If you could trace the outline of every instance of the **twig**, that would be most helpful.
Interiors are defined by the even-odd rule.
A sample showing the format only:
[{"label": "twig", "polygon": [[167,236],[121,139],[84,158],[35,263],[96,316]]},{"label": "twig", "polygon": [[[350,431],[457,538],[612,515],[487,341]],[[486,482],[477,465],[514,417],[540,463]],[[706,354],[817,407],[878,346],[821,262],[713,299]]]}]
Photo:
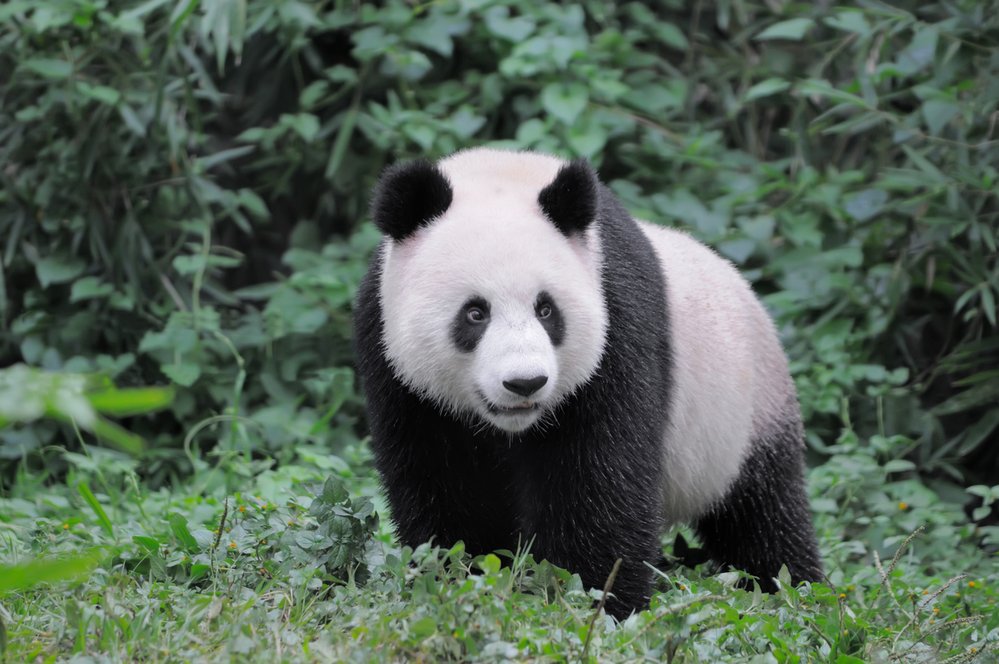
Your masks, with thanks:
[{"label": "twig", "polygon": [[211,557],[213,572],[214,570],[215,554],[222,538],[223,532],[228,514],[228,495],[225,498],[223,512],[221,516],[215,540],[211,550]]},{"label": "twig", "polygon": [[159,276],[162,284],[179,310],[187,312],[187,308],[182,297],[170,281],[167,276],[161,273]]},{"label": "twig", "polygon": [[582,660],[586,660],[591,639],[596,619],[600,612],[603,608],[613,585],[622,563],[622,558],[618,558],[615,562],[603,588],[602,596],[591,618],[582,654]]},{"label": "twig", "polygon": [[901,611],[911,618],[911,615],[907,613],[894,595],[889,576],[896,566],[900,559],[902,554],[913,539],[925,529],[925,525],[921,525],[907,537],[897,549],[887,569],[883,568],[877,551],[874,551],[874,560],[875,566],[881,578],[882,583],[874,599],[876,601],[881,591],[881,587],[885,588],[895,604]]},{"label": "twig", "polygon": [[920,608],[925,608],[934,601],[949,588],[957,582],[967,578],[967,574],[962,573],[948,580],[936,591],[927,597],[919,604]]},{"label": "twig", "polygon": [[953,619],[934,624],[926,629],[926,632],[931,633],[941,630],[957,626],[970,625],[981,622],[984,617],[983,615],[972,615]]}]

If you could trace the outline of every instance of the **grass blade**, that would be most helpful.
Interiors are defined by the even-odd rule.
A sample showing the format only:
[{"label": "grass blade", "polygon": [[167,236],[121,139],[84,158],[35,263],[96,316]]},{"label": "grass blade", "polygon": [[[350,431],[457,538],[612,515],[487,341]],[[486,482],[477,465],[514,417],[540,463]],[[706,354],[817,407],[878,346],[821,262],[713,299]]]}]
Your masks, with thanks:
[{"label": "grass blade", "polygon": [[78,491],[91,508],[97,517],[102,527],[109,536],[114,536],[112,523],[106,513],[85,481],[80,481],[77,486]]}]

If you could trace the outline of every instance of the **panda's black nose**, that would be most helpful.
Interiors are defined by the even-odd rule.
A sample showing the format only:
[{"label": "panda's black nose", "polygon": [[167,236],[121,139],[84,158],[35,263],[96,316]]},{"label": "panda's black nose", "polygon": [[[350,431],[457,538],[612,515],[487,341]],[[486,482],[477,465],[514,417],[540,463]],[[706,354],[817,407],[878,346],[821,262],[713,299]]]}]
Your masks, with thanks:
[{"label": "panda's black nose", "polygon": [[542,375],[531,378],[517,378],[503,381],[503,384],[506,389],[520,396],[527,397],[534,393],[547,383],[548,377]]}]

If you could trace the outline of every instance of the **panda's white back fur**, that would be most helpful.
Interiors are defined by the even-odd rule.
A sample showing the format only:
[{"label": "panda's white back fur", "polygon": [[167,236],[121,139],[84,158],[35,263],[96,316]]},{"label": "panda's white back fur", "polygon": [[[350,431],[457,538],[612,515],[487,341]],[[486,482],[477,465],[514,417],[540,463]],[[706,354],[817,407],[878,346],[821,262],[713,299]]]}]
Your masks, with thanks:
[{"label": "panda's white back fur", "polygon": [[672,398],[664,444],[666,481],[664,487],[665,513],[672,522],[693,520],[722,498],[737,476],[752,439],[759,439],[785,412],[794,391],[787,373],[786,360],[769,316],[740,273],[725,259],[683,232],[640,221],[659,258],[664,276],[673,353]]}]

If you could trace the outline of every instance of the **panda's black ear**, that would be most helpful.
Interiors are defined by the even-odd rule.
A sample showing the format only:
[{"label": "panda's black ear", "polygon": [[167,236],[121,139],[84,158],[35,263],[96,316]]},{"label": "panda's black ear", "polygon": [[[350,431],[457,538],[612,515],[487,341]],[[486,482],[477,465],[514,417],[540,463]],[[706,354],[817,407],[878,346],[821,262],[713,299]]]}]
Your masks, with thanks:
[{"label": "panda's black ear", "polygon": [[453,192],[449,181],[436,164],[424,159],[394,164],[384,172],[374,190],[371,206],[371,215],[376,226],[385,234],[397,241],[401,241],[445,212],[451,204]]},{"label": "panda's black ear", "polygon": [[553,181],[540,192],[538,201],[544,213],[565,236],[583,232],[596,217],[597,207],[598,181],[595,172],[585,159],[576,159],[561,168]]}]

